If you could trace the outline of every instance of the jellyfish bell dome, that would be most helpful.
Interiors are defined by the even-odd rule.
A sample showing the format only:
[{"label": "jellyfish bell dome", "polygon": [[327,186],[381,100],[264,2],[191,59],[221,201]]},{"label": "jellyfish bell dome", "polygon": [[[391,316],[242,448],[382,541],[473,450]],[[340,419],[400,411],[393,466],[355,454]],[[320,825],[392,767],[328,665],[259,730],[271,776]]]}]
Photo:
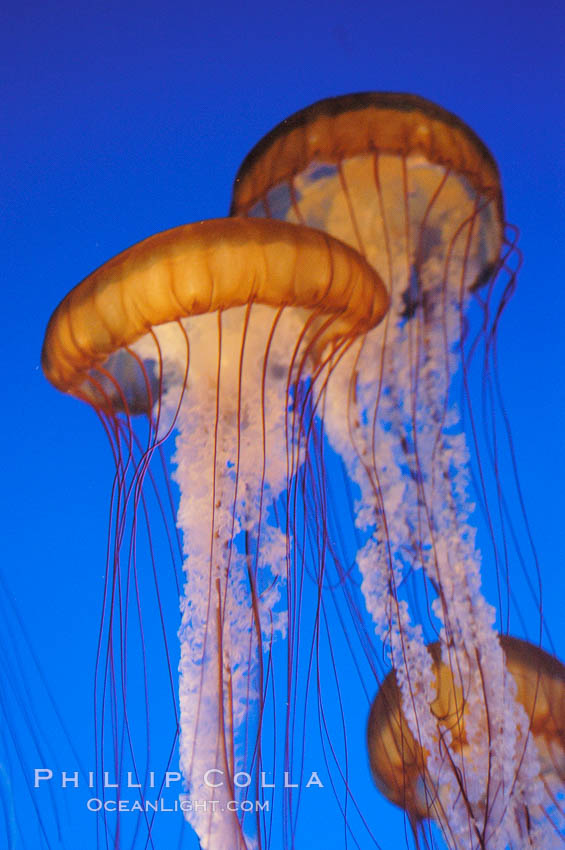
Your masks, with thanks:
[{"label": "jellyfish bell dome", "polygon": [[[565,780],[565,666],[554,657],[535,645],[521,639],[500,635],[500,642],[509,672],[514,682],[517,702],[523,709],[521,720],[524,730],[523,751],[529,746],[528,739],[533,740],[538,757],[539,777],[543,787],[543,794],[536,808],[523,808],[520,819],[521,847],[543,846],[535,843],[536,822],[545,817],[551,819]],[[414,828],[428,817],[438,821],[449,843],[449,810],[445,805],[441,783],[433,780],[427,768],[428,754],[411,732],[403,712],[401,694],[394,669],[384,680],[371,706],[367,729],[368,752],[374,780],[380,791],[395,804],[405,809]],[[463,753],[470,745],[467,723],[469,714],[468,693],[455,679],[451,668],[443,662],[441,646],[437,642],[428,646],[434,673],[434,697],[431,708],[436,721],[438,739],[449,738],[451,748]],[[482,800],[483,820],[488,820],[488,800]],[[492,801],[501,792],[495,787],[490,787],[489,792]],[[463,772],[460,777],[463,786],[473,778]],[[484,729],[483,733],[488,739],[490,730]],[[561,844],[556,833],[554,837]]]},{"label": "jellyfish bell dome", "polygon": [[232,215],[265,216],[308,224],[332,234],[358,249],[378,271],[398,303],[397,309],[411,311],[418,296],[418,286],[426,284],[425,269],[431,265],[455,286],[474,287],[485,281],[498,261],[503,235],[504,212],[498,169],[495,160],[479,137],[455,115],[418,95],[372,92],[325,99],[292,115],[267,134],[245,158],[234,183]]},{"label": "jellyfish bell dome", "polygon": [[[301,309],[329,316],[323,328],[311,318],[312,356],[317,358],[329,342],[358,335],[380,320],[389,302],[382,285],[365,260],[327,235],[273,221],[249,222],[231,219],[200,222],[160,233],[134,245],[96,270],[66,296],[50,319],[41,356],[44,373],[53,386],[115,410],[130,408],[130,412],[147,411],[159,397],[149,371],[136,375],[135,362],[126,367],[127,354],[143,338],[186,319],[253,304],[278,308]],[[167,358],[167,350],[161,350],[162,357]]]},{"label": "jellyfish bell dome", "polygon": [[[275,499],[291,500],[293,482],[304,456],[303,429],[308,430],[304,402],[328,351],[335,352],[381,320],[388,307],[388,295],[376,272],[356,251],[326,234],[283,222],[227,219],[196,223],[160,233],[126,250],[89,276],[65,297],[49,321],[41,359],[45,374],[55,387],[92,403],[106,426],[116,461],[114,507],[103,620],[105,647],[98,662],[97,713],[102,751],[99,765],[113,764],[116,776],[146,763],[145,787],[156,779],[144,753],[134,746],[130,713],[146,702],[147,728],[154,708],[147,670],[156,679],[155,647],[146,647],[143,624],[148,615],[139,600],[143,583],[142,538],[147,535],[147,562],[153,567],[157,615],[163,622],[161,564],[156,562],[156,532],[150,521],[145,483],[155,486],[150,460],[174,427],[177,433],[173,477],[180,492],[173,528],[166,527],[169,546],[175,537],[175,521],[181,530],[185,573],[182,606],[179,711],[164,625],[158,661],[168,674],[174,710],[168,764],[180,726],[180,760],[186,788],[201,804],[186,811],[204,849],[239,850],[256,846],[263,825],[258,816],[244,818],[247,787],[258,788],[265,689],[264,659],[275,637],[286,632],[286,611],[281,599],[297,592],[284,586],[291,571],[288,550],[293,527],[280,528],[272,514]],[[142,687],[130,685],[134,648],[141,650]],[[148,430],[141,437],[131,421],[138,412],[147,414]],[[115,841],[125,830],[105,819],[108,840]],[[156,495],[157,514],[165,515],[164,500],[173,498],[167,482],[164,499]],[[250,778],[248,785],[236,783],[242,773]]]}]

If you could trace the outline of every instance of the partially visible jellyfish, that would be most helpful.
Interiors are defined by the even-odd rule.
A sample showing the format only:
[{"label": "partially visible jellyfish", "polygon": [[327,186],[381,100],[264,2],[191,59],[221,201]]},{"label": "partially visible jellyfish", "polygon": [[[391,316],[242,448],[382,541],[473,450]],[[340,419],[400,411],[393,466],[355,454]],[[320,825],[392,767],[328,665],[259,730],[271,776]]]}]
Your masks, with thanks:
[{"label": "partially visible jellyfish", "polygon": [[[517,833],[519,841],[514,847],[547,846],[536,834],[536,824],[543,818],[556,816],[558,803],[565,781],[565,667],[554,657],[533,644],[516,638],[501,635],[500,640],[507,666],[516,687],[516,700],[524,710],[521,721],[534,740],[539,758],[540,776],[544,792],[536,810],[529,810],[525,801],[522,810],[518,809]],[[410,730],[403,713],[401,696],[394,670],[385,679],[371,707],[367,730],[367,739],[370,762],[376,784],[391,801],[405,809],[415,832],[427,818],[432,817],[440,823],[445,832],[449,832],[449,811],[445,809],[441,784],[443,771],[434,770],[434,776],[427,770],[427,755]],[[448,736],[451,744],[442,751],[448,761],[450,748],[462,753],[471,745],[467,732],[468,702],[460,684],[456,685],[452,670],[441,661],[441,644],[435,643],[428,647],[433,666],[434,684],[434,699],[430,707],[436,723],[436,737],[439,743]],[[488,804],[486,798],[481,801],[484,818]],[[449,776],[451,769],[447,764],[443,775]]]},{"label": "partially visible jellyfish", "polygon": [[[506,238],[501,187],[496,162],[481,140],[456,116],[416,95],[371,93],[324,100],[294,115],[276,127],[248,155],[235,180],[232,215],[277,218],[321,229],[355,248],[371,263],[388,288],[392,306],[383,323],[354,342],[333,367],[323,392],[323,437],[341,458],[352,491],[350,529],[356,529],[358,552],[338,566],[346,594],[358,568],[364,601],[396,673],[407,727],[426,757],[432,787],[442,788],[443,835],[450,848],[502,848],[522,845],[524,812],[540,812],[544,793],[538,755],[507,670],[495,623],[497,612],[481,592],[481,556],[474,525],[481,524],[495,581],[488,584],[498,595],[499,630],[507,630],[512,607],[512,589],[509,581],[513,527],[500,483],[501,427],[493,411],[498,390],[494,370],[499,314],[513,288],[519,260],[511,230]],[[438,740],[432,665],[425,643],[438,641],[437,653],[452,677],[454,692],[465,694],[467,748],[460,748],[449,730]],[[325,469],[311,472],[328,490],[325,527],[333,525],[346,537],[348,524],[341,507],[332,521],[332,484]],[[546,846],[563,834],[563,824],[545,820],[535,825],[534,846]],[[471,404],[477,364],[487,416],[483,422]],[[341,559],[328,533],[325,548],[337,562]]]},{"label": "partially visible jellyfish", "polygon": [[[66,296],[50,320],[43,349],[43,371],[55,386],[92,404],[112,441],[116,468],[106,587],[97,670],[96,703],[99,784],[106,771],[123,784],[128,773],[141,798],[166,784],[180,728],[180,759],[187,790],[200,804],[186,811],[204,849],[229,850],[266,846],[268,830],[258,811],[241,804],[264,799],[258,776],[265,770],[263,747],[273,734],[275,699],[288,706],[293,700],[292,650],[283,677],[272,668],[271,643],[294,626],[290,621],[299,610],[301,552],[295,526],[300,523],[301,475],[316,407],[316,384],[327,377],[328,365],[382,318],[388,306],[388,293],[372,268],[356,251],[324,234],[283,222],[224,220],[191,224],[148,238],[103,265]],[[180,714],[169,651],[171,624],[165,622],[163,594],[174,595],[180,579],[169,579],[172,589],[165,589],[166,563],[176,559],[174,526],[164,521],[162,534],[152,513],[165,519],[176,499],[169,482],[162,491],[158,480],[165,439],[177,432],[173,477],[180,491],[177,520],[181,532],[185,574],[182,600]],[[152,762],[154,702],[160,698],[172,704],[168,755],[156,777]],[[152,816],[139,817],[134,835],[127,832],[124,819],[105,820],[106,838],[114,847],[131,846],[139,836],[143,846],[152,846]],[[152,583],[162,627],[149,632],[146,598]],[[145,432],[134,426],[134,415],[147,416]],[[140,668],[143,688],[133,685]]]}]

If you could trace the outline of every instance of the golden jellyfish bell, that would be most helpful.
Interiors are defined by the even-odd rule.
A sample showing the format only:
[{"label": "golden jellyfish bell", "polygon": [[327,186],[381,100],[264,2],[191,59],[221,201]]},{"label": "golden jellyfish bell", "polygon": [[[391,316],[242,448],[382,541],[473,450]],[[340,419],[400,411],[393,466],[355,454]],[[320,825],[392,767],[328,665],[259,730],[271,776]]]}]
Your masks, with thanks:
[{"label": "golden jellyfish bell", "polygon": [[[523,722],[537,749],[539,776],[545,792],[536,810],[528,811],[524,808],[521,827],[524,847],[535,846],[528,841],[528,833],[542,816],[551,817],[551,811],[556,805],[565,781],[565,666],[554,657],[538,647],[524,640],[507,636],[499,636],[507,667],[515,685],[517,703],[524,708]],[[394,669],[385,678],[372,704],[367,725],[367,743],[371,768],[376,786],[390,801],[405,809],[414,828],[427,818],[436,819],[449,841],[449,811],[444,807],[441,780],[433,779],[427,768],[428,754],[411,731],[403,710],[401,694]],[[457,680],[450,666],[441,659],[441,644],[437,642],[427,646],[433,665],[433,698],[431,710],[436,723],[436,740],[445,740],[444,756],[447,761],[450,753],[456,752],[464,756],[470,745],[467,728],[469,695]],[[464,770],[460,774],[463,795],[468,778]],[[487,739],[491,731],[486,727],[482,732]],[[483,814],[486,820],[486,801],[482,801]],[[496,797],[497,788],[490,788],[491,797]]]},{"label": "golden jellyfish bell", "polygon": [[[229,219],[200,222],[165,231],[136,244],[99,268],[68,294],[52,316],[47,329],[42,354],[43,371],[50,382],[60,390],[70,392],[117,410],[132,406],[133,412],[153,406],[138,402],[147,390],[131,372],[132,386],[123,381],[123,353],[153,328],[202,314],[215,313],[255,303],[276,309],[299,307],[331,318],[315,345],[319,353],[330,340],[343,339],[362,333],[380,321],[389,303],[382,284],[364,260],[345,246],[317,232],[272,221],[253,222]],[[152,403],[158,399],[153,386]]]},{"label": "golden jellyfish bell", "polygon": [[325,99],[290,116],[262,139],[243,161],[233,186],[232,215],[263,216],[303,223],[324,230],[358,249],[378,271],[396,299],[405,299],[404,309],[412,310],[418,295],[415,279],[433,257],[454,285],[476,286],[486,280],[498,262],[503,232],[503,205],[498,169],[492,156],[480,138],[459,118],[430,101],[416,95],[372,92]]}]

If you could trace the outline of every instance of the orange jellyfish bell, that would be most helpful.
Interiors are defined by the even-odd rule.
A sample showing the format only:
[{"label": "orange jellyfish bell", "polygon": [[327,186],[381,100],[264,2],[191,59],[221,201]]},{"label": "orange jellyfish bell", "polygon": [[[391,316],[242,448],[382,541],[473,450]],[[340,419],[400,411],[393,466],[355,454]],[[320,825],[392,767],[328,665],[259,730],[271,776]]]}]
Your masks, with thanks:
[{"label": "orange jellyfish bell", "polygon": [[[319,353],[332,338],[342,340],[358,335],[380,321],[389,303],[381,282],[363,259],[345,246],[314,231],[273,221],[254,222],[229,219],[198,222],[160,233],[137,244],[103,265],[74,289],[60,304],[48,324],[42,354],[42,366],[47,379],[59,389],[88,399],[98,398],[103,407],[118,410],[127,407],[132,388],[111,377],[118,355],[156,327],[205,313],[215,313],[255,303],[278,309],[286,307],[306,308],[332,319],[316,341],[315,351]],[[112,395],[112,404],[100,397],[100,380]],[[153,394],[147,409],[158,399]]]},{"label": "orange jellyfish bell", "polygon": [[[533,644],[513,637],[501,636],[500,641],[509,671],[515,684],[517,702],[524,710],[520,721],[523,725],[523,751],[533,743],[537,754],[540,781],[544,792],[534,809],[524,804],[519,820],[520,847],[541,847],[536,831],[540,818],[555,819],[565,779],[565,667],[555,658]],[[402,709],[402,699],[394,669],[385,679],[372,704],[367,727],[367,739],[370,763],[376,785],[389,800],[406,810],[414,829],[425,819],[432,818],[439,823],[449,844],[449,811],[444,804],[441,782],[433,779],[427,769],[427,754],[410,730]],[[460,684],[456,684],[451,670],[441,659],[441,647],[438,642],[427,646],[434,666],[434,697],[431,708],[436,724],[436,739],[449,741],[449,747],[461,752],[468,748],[470,743],[467,727],[468,695]],[[482,799],[483,819],[488,820],[488,799]],[[489,788],[491,801],[497,796],[498,790]],[[460,779],[463,786],[468,780],[463,772]],[[558,839],[557,820],[554,838]],[[490,732],[486,728],[483,733],[487,738]],[[447,760],[449,750],[444,751]]]},{"label": "orange jellyfish bell", "polygon": [[418,298],[418,291],[409,292],[410,277],[424,267],[432,256],[450,266],[457,251],[466,253],[464,282],[468,287],[486,281],[498,261],[503,235],[503,203],[497,164],[480,138],[458,117],[425,98],[409,94],[371,92],[322,100],[284,120],[256,145],[240,166],[233,188],[232,215],[265,216],[303,223],[326,231],[358,249],[376,268],[391,290],[401,288],[397,295],[407,299],[406,309],[411,309],[410,299]]},{"label": "orange jellyfish bell", "polygon": [[[495,626],[497,612],[481,592],[482,555],[475,528],[475,506],[479,504],[486,519],[486,549],[498,578],[499,616],[507,621],[512,593],[500,564],[508,563],[507,541],[505,511],[498,471],[504,438],[498,431],[494,413],[486,422],[486,455],[480,456],[479,417],[472,405],[472,386],[477,368],[487,404],[494,395],[489,384],[499,314],[513,288],[519,260],[507,237],[499,172],[493,156],[477,134],[452,113],[414,94],[365,93],[322,100],[286,119],[260,141],[242,163],[233,188],[232,215],[275,218],[319,228],[351,245],[369,261],[387,286],[392,304],[384,321],[352,344],[335,365],[324,388],[324,434],[343,462],[346,478],[358,490],[348,519],[344,510],[333,520],[344,539],[354,528],[357,539],[356,567],[364,601],[379,640],[397,672],[404,714],[413,736],[429,754],[427,768],[443,791],[442,805],[448,813],[450,848],[513,847],[524,802],[533,809],[541,792],[534,757],[522,745],[519,715]],[[426,645],[439,635],[441,659],[468,698],[467,728],[474,730],[465,752],[437,739],[437,721],[430,709],[433,671]],[[482,806],[489,786],[499,789],[485,820]],[[346,561],[342,575],[356,574]],[[473,316],[479,332],[471,333]],[[472,435],[468,443],[464,422]]]},{"label": "orange jellyfish bell", "polygon": [[[226,219],[185,225],[144,240],[102,266],[67,295],[49,321],[42,358],[45,374],[57,388],[91,402],[103,420],[112,441],[117,468],[103,625],[106,647],[97,663],[98,768],[121,777],[130,769],[143,792],[166,783],[177,731],[180,726],[180,760],[186,788],[200,806],[188,808],[187,817],[207,850],[239,850],[256,845],[266,827],[259,814],[246,814],[247,794],[261,801],[260,773],[264,748],[262,725],[265,703],[274,687],[269,653],[273,639],[287,630],[284,598],[297,593],[286,577],[292,574],[292,520],[280,529],[272,506],[279,498],[288,505],[305,450],[304,434],[308,429],[308,397],[327,350],[334,353],[380,321],[388,306],[387,291],[372,268],[356,251],[325,234],[281,222]],[[165,517],[166,503],[152,492],[157,472],[149,462],[173,427],[177,430],[174,479],[180,491],[176,522],[182,531],[185,575],[182,608],[179,713],[168,649],[157,530],[148,521],[150,503]],[[152,753],[151,718],[161,693],[169,694],[174,707],[169,751],[159,774],[148,760]],[[147,636],[147,573],[154,576],[161,633],[151,642]],[[123,818],[112,825],[106,816],[107,839],[115,847],[127,845],[127,824]],[[148,413],[148,434],[134,431],[131,414]],[[136,745],[134,715],[142,704],[146,718]],[[136,649],[145,687],[132,687]],[[152,819],[139,821],[133,839],[146,827],[146,841],[153,841]],[[174,528],[166,533],[164,543],[174,549]],[[292,676],[283,674],[277,695]]]}]

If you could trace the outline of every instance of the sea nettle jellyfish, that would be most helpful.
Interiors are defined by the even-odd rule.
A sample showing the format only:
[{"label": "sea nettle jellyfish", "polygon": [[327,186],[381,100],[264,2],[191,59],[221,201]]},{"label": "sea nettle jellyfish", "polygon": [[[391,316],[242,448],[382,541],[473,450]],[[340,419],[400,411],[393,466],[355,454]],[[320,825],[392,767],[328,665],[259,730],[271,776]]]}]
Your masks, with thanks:
[{"label": "sea nettle jellyfish", "polygon": [[[68,294],[50,319],[43,350],[44,373],[57,388],[89,402],[98,413],[112,442],[116,466],[107,575],[96,678],[97,777],[102,798],[105,774],[139,790],[118,789],[118,797],[156,797],[169,783],[178,726],[181,765],[187,791],[197,804],[186,811],[204,849],[229,850],[267,846],[270,826],[253,804],[264,799],[264,785],[274,786],[273,763],[263,764],[263,741],[272,739],[277,704],[290,739],[288,706],[294,704],[293,648],[282,676],[273,669],[270,649],[277,634],[293,633],[301,580],[299,539],[301,476],[317,401],[315,386],[355,339],[379,323],[388,306],[388,294],[371,265],[356,251],[325,234],[284,222],[224,219],[187,225],[148,238],[103,265]],[[173,487],[158,482],[165,439],[176,431],[173,478],[180,492],[177,517],[184,557],[184,590],[182,595],[180,715],[177,711],[175,675],[171,670],[167,622],[149,634],[147,600],[152,590],[161,620],[165,620],[166,568],[178,544],[166,521],[160,527],[149,514],[165,517],[176,499]],[[105,821],[106,841],[113,846],[153,846],[153,815],[145,812],[129,832],[124,818]],[[155,771],[153,714],[159,698],[172,703],[172,720],[166,761]],[[146,431],[133,427],[136,414],[146,414]],[[136,689],[134,675],[141,668],[143,687]],[[268,772],[268,783],[260,782],[260,772]]]},{"label": "sea nettle jellyfish", "polygon": [[[489,587],[498,595],[499,630],[507,631],[513,603],[509,579],[514,530],[501,486],[500,418],[496,416],[496,330],[502,306],[513,288],[519,257],[504,224],[503,202],[497,164],[481,140],[458,117],[415,95],[370,93],[324,100],[290,117],[268,134],[247,156],[234,183],[233,215],[276,218],[321,229],[355,248],[374,267],[388,288],[392,305],[384,322],[337,355],[317,406],[323,413],[321,441],[342,457],[358,543],[358,553],[344,562],[330,533],[321,549],[336,562],[357,627],[361,602],[348,589],[358,574],[365,603],[395,671],[407,730],[425,757],[416,817],[428,814],[438,820],[446,845],[455,848],[549,847],[563,833],[557,782],[548,795],[538,735],[529,732],[530,704],[516,699],[516,681],[507,671],[496,627],[496,609],[487,602],[481,588],[481,557],[474,526],[480,524],[488,552]],[[305,491],[312,505],[309,515],[317,515],[316,494],[324,489],[324,528],[338,528],[347,537],[347,510],[331,508],[340,487],[334,486],[321,450],[309,470],[313,484]],[[449,672],[455,712],[465,712],[465,747],[458,731],[445,723],[439,732],[434,677],[440,663]],[[471,405],[475,363],[479,368],[486,415],[483,423]],[[409,776],[412,754],[401,749],[402,775],[407,797],[415,792]],[[425,644],[436,639],[432,660]],[[431,831],[425,840],[442,841]]]},{"label": "sea nettle jellyfish", "polygon": [[[501,635],[500,640],[508,670],[516,684],[516,700],[523,708],[538,754],[541,780],[545,792],[544,811],[530,811],[526,804],[518,815],[517,832],[520,840],[515,847],[548,846],[545,840],[535,845],[533,823],[555,810],[557,797],[561,795],[565,778],[565,667],[554,657],[526,641]],[[427,754],[412,734],[402,711],[402,700],[394,672],[390,672],[384,681],[372,705],[368,723],[367,736],[370,761],[377,786],[391,801],[405,809],[415,830],[422,821],[431,816],[448,829],[449,813],[443,808],[442,773],[431,776],[427,769]],[[431,709],[436,721],[438,739],[449,735],[451,748],[463,753],[469,745],[466,729],[468,703],[460,686],[456,686],[452,670],[441,661],[441,644],[435,643],[428,647],[433,666],[435,696]],[[486,814],[486,798],[483,802],[483,818]],[[449,776],[451,770],[448,766],[443,776]],[[449,758],[447,747],[444,755]]]}]

